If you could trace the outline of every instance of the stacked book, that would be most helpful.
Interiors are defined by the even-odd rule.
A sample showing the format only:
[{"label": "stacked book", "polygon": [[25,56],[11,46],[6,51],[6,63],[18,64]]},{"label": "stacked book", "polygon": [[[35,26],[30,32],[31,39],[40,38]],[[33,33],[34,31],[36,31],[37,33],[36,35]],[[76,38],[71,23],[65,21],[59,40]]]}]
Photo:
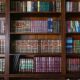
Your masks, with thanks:
[{"label": "stacked book", "polygon": [[61,58],[59,57],[35,57],[35,67],[36,65],[35,71],[38,72],[61,72]]},{"label": "stacked book", "polygon": [[0,73],[3,73],[5,70],[5,59],[4,58],[0,58]]},{"label": "stacked book", "polygon": [[0,33],[4,33],[5,31],[5,18],[3,17],[2,19],[0,16]]},{"label": "stacked book", "polygon": [[74,21],[66,21],[67,32],[69,33],[73,32],[80,33],[80,21],[76,21],[78,20]]},{"label": "stacked book", "polygon": [[19,62],[19,72],[33,72],[34,66],[34,64],[33,59],[23,58],[21,58]]},{"label": "stacked book", "polygon": [[38,18],[32,18],[34,19],[30,18],[25,19],[27,20],[20,20],[12,21],[11,23],[12,29],[11,27],[11,32],[24,32],[22,33],[26,32],[37,33],[59,33],[60,31],[60,20],[59,19],[47,18],[42,18],[44,19]]},{"label": "stacked book", "polygon": [[70,58],[68,59],[67,60],[67,70],[73,72],[80,72],[80,59],[78,58]]},{"label": "stacked book", "polygon": [[15,41],[15,45],[11,47],[17,52],[15,53],[41,53],[39,52],[44,53],[60,53],[61,51],[62,46],[61,45],[61,40],[57,39],[53,39],[55,40],[17,40]]},{"label": "stacked book", "polygon": [[74,1],[76,2],[68,1],[66,3],[66,11],[69,12],[80,12],[80,1],[78,2]]},{"label": "stacked book", "polygon": [[61,0],[56,0],[54,1],[11,1],[11,6],[10,4],[11,11],[25,12],[50,12],[48,11],[55,12],[61,12]]},{"label": "stacked book", "polygon": [[0,12],[5,12],[5,4],[6,2],[5,1],[7,0],[0,0]]},{"label": "stacked book", "polygon": [[0,54],[6,53],[5,52],[5,36],[0,35]]}]

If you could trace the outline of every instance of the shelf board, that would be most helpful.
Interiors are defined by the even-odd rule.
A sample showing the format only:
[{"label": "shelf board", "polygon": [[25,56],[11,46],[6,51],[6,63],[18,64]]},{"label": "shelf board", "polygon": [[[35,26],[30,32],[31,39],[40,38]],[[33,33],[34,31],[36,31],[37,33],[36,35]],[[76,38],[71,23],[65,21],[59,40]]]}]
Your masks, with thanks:
[{"label": "shelf board", "polygon": [[66,14],[76,14],[80,15],[80,12],[66,12]]},{"label": "shelf board", "polygon": [[11,32],[10,34],[14,35],[18,34],[16,35],[35,35],[39,34],[40,35],[45,35],[43,34],[47,35],[45,34],[50,35],[52,35],[50,34],[55,35],[60,35],[60,33],[37,33],[25,32],[27,33],[21,32]]},{"label": "shelf board", "polygon": [[[62,77],[62,74],[60,73],[49,73],[51,72],[47,73],[41,73],[37,72],[39,73],[35,72],[37,73],[34,72],[32,73],[27,73],[23,74],[25,73],[21,74],[11,74],[8,76],[12,77],[16,77],[23,78],[21,77],[32,78],[52,78]],[[58,77],[56,77],[56,76],[57,76]]]},{"label": "shelf board", "polygon": [[1,12],[0,13],[0,17],[4,17],[5,15],[5,13]]},{"label": "shelf board", "polygon": [[79,19],[80,15],[80,12],[66,12],[66,19],[75,20]]},{"label": "shelf board", "polygon": [[5,33],[0,33],[0,35],[5,35]]},{"label": "shelf board", "polygon": [[66,53],[67,55],[67,57],[80,57],[80,53]]},{"label": "shelf board", "polygon": [[0,57],[5,57],[5,54],[0,54]]},{"label": "shelf board", "polygon": [[58,16],[58,17],[62,14],[58,12],[19,12],[11,11],[10,14],[14,16],[15,14],[19,16],[29,16],[27,17],[32,16],[41,16],[39,17],[43,16],[41,17],[46,16],[48,16],[46,17],[51,16]]},{"label": "shelf board", "polygon": [[60,58],[61,54],[62,53],[23,53],[21,54],[8,54],[11,55],[22,55],[30,57],[39,56],[47,56],[45,57],[50,56],[59,56]]},{"label": "shelf board", "polygon": [[67,33],[65,34],[74,35],[80,35],[80,32],[69,32],[71,33]]},{"label": "shelf board", "polygon": [[5,14],[5,12],[0,12],[0,14]]},{"label": "shelf board", "polygon": [[76,78],[80,77],[80,72],[67,72],[66,76],[69,77],[74,78]]},{"label": "shelf board", "polygon": [[4,74],[0,73],[0,77],[4,77]]},{"label": "shelf board", "polygon": [[10,13],[14,14],[18,13],[19,15],[19,13],[24,14],[51,14],[49,13],[54,14],[61,14],[61,12],[23,12],[11,11]]}]

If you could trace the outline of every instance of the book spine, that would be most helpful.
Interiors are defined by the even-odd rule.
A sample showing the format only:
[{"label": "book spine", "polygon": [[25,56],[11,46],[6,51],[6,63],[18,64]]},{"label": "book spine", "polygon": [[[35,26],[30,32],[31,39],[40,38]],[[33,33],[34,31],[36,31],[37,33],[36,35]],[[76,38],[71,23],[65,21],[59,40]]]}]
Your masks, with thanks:
[{"label": "book spine", "polygon": [[52,18],[48,18],[48,23],[47,21],[48,25],[48,32],[52,32],[53,20]]},{"label": "book spine", "polygon": [[40,4],[40,1],[37,2],[38,12],[40,12],[40,6],[41,8]]},{"label": "book spine", "polygon": [[32,1],[27,1],[27,12],[32,12]]},{"label": "book spine", "polygon": [[80,13],[80,0],[78,3],[78,10]]}]

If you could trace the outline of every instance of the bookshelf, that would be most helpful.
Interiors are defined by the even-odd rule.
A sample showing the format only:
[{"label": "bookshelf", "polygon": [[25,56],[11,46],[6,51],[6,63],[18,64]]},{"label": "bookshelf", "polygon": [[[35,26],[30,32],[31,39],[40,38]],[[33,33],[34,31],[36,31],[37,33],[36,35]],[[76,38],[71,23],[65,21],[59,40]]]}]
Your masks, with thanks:
[{"label": "bookshelf", "polygon": [[0,80],[28,80],[26,79],[35,80],[80,80],[80,75],[79,77],[80,71],[80,0],[0,0]]}]

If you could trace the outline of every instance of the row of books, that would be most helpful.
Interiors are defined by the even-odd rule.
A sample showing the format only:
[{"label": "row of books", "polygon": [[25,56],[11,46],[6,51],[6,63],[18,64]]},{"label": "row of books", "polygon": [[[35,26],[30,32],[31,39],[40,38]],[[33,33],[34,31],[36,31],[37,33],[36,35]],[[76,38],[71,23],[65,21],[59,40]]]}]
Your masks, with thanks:
[{"label": "row of books", "polygon": [[[54,39],[54,40],[16,40],[15,43],[13,43],[12,48],[14,52],[15,49],[16,53],[40,53],[41,52],[41,53],[54,53],[55,52],[55,53],[60,53],[61,52],[61,48],[62,46],[61,46],[61,40],[58,39]],[[16,44],[14,45],[14,44]]]},{"label": "row of books", "polygon": [[41,1],[37,0],[39,1],[11,1],[11,6],[10,6],[12,11],[26,12],[50,12],[48,11],[57,12],[61,12],[61,0],[49,1]]},{"label": "row of books", "polygon": [[67,59],[67,70],[70,71],[74,71],[72,72],[76,71],[74,72],[80,72],[80,58],[71,58]]},{"label": "row of books", "polygon": [[5,36],[0,35],[0,54],[5,53]]},{"label": "row of books", "polygon": [[33,72],[34,68],[34,63],[33,59],[28,59],[22,58],[21,60],[20,58],[19,67],[19,72]]},{"label": "row of books", "polygon": [[34,18],[32,19],[28,18],[25,20],[20,20],[12,21],[11,24],[12,28],[11,29],[12,32],[26,32],[39,33],[43,32],[44,33],[52,32],[53,33],[59,33],[60,31],[60,20],[58,19],[54,20],[56,19],[50,18],[46,18],[48,19],[42,18],[44,19],[38,18]]},{"label": "row of books", "polygon": [[68,21],[66,22],[67,32],[72,33],[70,32],[75,32],[80,33],[80,21],[76,21],[78,20],[74,21]]},{"label": "row of books", "polygon": [[30,59],[26,58],[27,59],[24,58],[20,59],[19,64],[19,72],[61,72],[61,58],[59,57],[34,57],[34,59]]},{"label": "row of books", "polygon": [[4,33],[5,31],[5,18],[4,17],[0,17],[0,33]]},{"label": "row of books", "polygon": [[73,38],[72,37],[68,37],[67,39],[66,46],[67,53],[74,53],[79,54],[80,52],[80,40],[73,40]]},{"label": "row of books", "polygon": [[78,2],[67,1],[66,4],[66,11],[69,12],[80,12],[80,1]]},{"label": "row of books", "polygon": [[5,0],[0,0],[0,12],[5,12]]},{"label": "row of books", "polygon": [[4,72],[5,70],[5,59],[4,58],[0,58],[0,73]]}]

